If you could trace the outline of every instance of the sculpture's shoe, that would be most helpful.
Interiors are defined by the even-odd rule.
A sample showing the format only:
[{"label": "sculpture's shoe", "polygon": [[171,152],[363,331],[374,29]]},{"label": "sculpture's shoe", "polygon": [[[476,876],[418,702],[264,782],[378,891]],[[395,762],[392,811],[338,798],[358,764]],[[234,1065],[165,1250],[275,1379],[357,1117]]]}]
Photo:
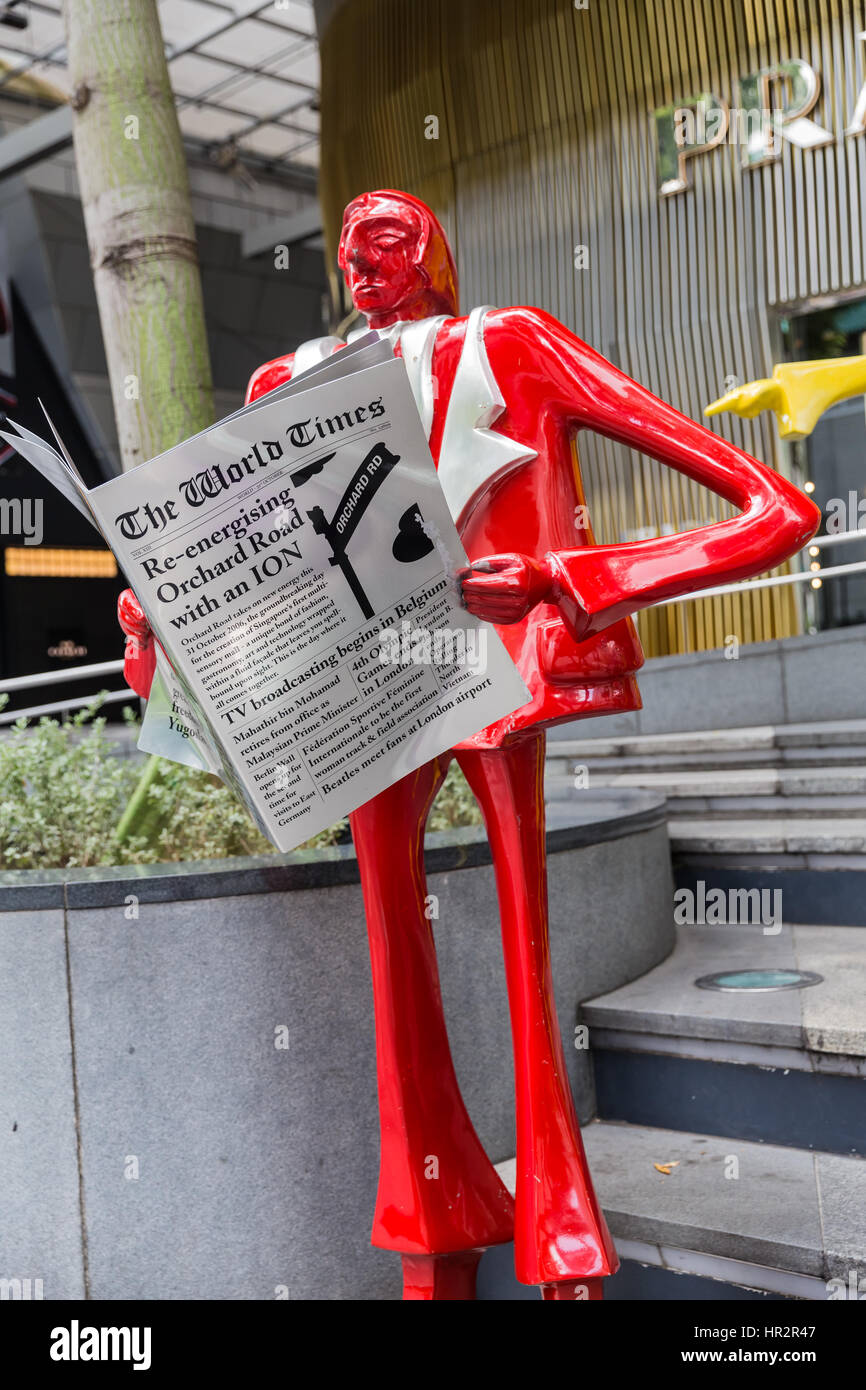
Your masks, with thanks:
[{"label": "sculpture's shoe", "polygon": [[483,1250],[472,1250],[452,1254],[402,1255],[404,1286],[403,1301],[470,1301],[476,1298],[476,1272]]},{"label": "sculpture's shoe", "polygon": [[541,1284],[542,1299],[546,1301],[603,1301],[603,1280],[599,1278],[581,1280],[566,1280],[554,1283]]}]

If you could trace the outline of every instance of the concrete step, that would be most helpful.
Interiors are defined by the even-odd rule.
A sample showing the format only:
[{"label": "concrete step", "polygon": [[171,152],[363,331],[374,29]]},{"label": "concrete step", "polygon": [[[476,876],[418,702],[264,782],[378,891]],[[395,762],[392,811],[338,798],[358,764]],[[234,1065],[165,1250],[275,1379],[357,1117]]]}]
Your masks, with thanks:
[{"label": "concrete step", "polygon": [[776,817],[780,814],[806,819],[842,818],[855,819],[866,817],[866,795],[858,796],[831,796],[802,797],[750,796],[669,798],[666,803],[669,823],[685,820],[750,820]]},{"label": "concrete step", "polygon": [[635,788],[665,797],[676,882],[688,883],[699,874],[726,885],[747,888],[778,887],[784,880],[791,921],[866,926],[866,719],[847,720],[605,739],[549,739],[545,791],[549,814],[582,798]]},{"label": "concrete step", "polygon": [[[675,950],[667,960],[639,979],[581,1006],[581,1020],[588,1025],[596,1082],[598,1113],[603,1118],[682,1129],[697,1129],[738,1138],[865,1156],[866,1148],[866,927],[774,926],[770,896],[764,901],[766,926],[736,924],[744,916],[744,899],[727,895],[728,926],[700,925],[708,899],[705,891],[692,897],[698,924],[679,926]],[[705,990],[695,981],[720,971],[736,972],[756,969],[801,970],[822,976],[821,982],[805,988],[765,992]]]},{"label": "concrete step", "polygon": [[[819,1301],[857,1297],[859,1281],[866,1276],[866,1162],[859,1159],[714,1137],[700,1130],[676,1131],[664,1127],[598,1122],[586,1126],[583,1135],[594,1184],[624,1266],[606,1285],[604,1297],[743,1298],[761,1294]],[[496,1298],[538,1297],[537,1290],[521,1291],[515,1283],[491,1292],[492,1275],[506,1265],[508,1254],[490,1251],[484,1258],[478,1296]],[[662,1271],[682,1279],[681,1292],[651,1294],[645,1290]],[[514,1160],[498,1165],[505,1184],[514,1189]],[[695,1292],[695,1283],[714,1280],[716,1292]]]},{"label": "concrete step", "polygon": [[[630,787],[648,790],[665,796],[670,818],[730,818],[747,819],[781,815],[811,818],[835,817],[866,818],[866,765],[846,767],[790,767],[711,770],[659,770],[623,773],[591,770],[588,781],[592,789]],[[571,799],[582,794],[567,777],[548,778],[547,799]]]},{"label": "concrete step", "polygon": [[750,818],[669,815],[668,828],[676,887],[690,887],[699,881],[725,890],[734,889],[780,891],[784,897],[784,918],[791,923],[866,926],[866,816],[825,816],[770,814]]},{"label": "concrete step", "polygon": [[[850,720],[821,723],[767,726],[606,739],[548,739],[547,773],[550,798],[569,796],[576,772],[587,768],[591,779],[625,776],[687,779],[690,775],[697,778],[708,773],[719,774],[748,770],[759,776],[776,770],[781,774],[818,770],[823,773],[847,770],[862,774],[866,768],[866,720]],[[862,778],[855,778],[857,785],[839,789],[856,793],[866,790]]]},{"label": "concrete step", "polygon": [[591,776],[602,774],[701,772],[745,769],[854,767],[866,765],[866,745],[839,746],[834,745],[826,747],[794,747],[680,754],[603,757],[563,756],[548,751],[546,766],[547,776],[567,776],[570,780],[578,769],[588,768]]},{"label": "concrete step", "polygon": [[859,862],[850,867],[866,867],[866,816],[810,817],[779,813],[756,818],[739,817],[734,820],[683,817],[669,820],[669,830],[672,849],[675,855],[692,857],[699,855],[723,856],[728,863],[735,854],[741,863],[770,862],[767,856],[775,856],[773,862],[814,856],[855,857]]},{"label": "concrete step", "polygon": [[755,751],[790,748],[836,747],[845,751],[855,745],[866,748],[866,718],[805,724],[771,725],[613,738],[549,740],[549,751],[552,756],[573,758],[582,760],[612,757],[647,756]]},{"label": "concrete step", "polygon": [[770,893],[769,902],[775,902],[774,894],[782,893],[783,919],[788,924],[866,927],[866,856],[849,854],[808,854],[686,853],[678,852],[673,857],[674,882],[677,890],[687,888],[697,893],[719,888],[727,895],[732,892]]},{"label": "concrete step", "polygon": [[792,797],[833,796],[840,794],[866,796],[866,763],[860,766],[757,768],[713,770],[662,770],[590,775],[590,785],[642,787],[663,793],[668,799],[701,796],[705,797],[766,796]]}]

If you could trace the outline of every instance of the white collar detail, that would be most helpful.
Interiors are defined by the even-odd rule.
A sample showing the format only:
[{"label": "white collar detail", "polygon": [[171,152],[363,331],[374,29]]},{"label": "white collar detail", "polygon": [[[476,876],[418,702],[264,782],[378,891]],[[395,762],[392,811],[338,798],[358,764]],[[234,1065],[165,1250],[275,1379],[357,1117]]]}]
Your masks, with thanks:
[{"label": "white collar detail", "polygon": [[[496,479],[536,456],[536,452],[489,428],[507,407],[490,365],[484,341],[484,318],[493,306],[479,306],[468,315],[463,346],[455,374],[442,437],[438,469],[439,479],[455,523],[464,523],[484,490]],[[402,358],[427,440],[431,435],[436,399],[432,363],[437,334],[448,316],[438,316],[415,321],[400,321],[378,332],[396,348],[399,341]],[[368,331],[365,325],[348,334],[348,342]],[[315,342],[323,356],[328,354],[319,345],[334,343],[333,339],[320,339]]]}]

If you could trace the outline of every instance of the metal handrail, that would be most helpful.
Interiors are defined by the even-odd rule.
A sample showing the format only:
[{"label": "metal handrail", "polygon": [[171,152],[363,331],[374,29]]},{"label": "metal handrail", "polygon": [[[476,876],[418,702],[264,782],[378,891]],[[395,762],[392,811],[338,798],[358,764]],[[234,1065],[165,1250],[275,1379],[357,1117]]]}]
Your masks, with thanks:
[{"label": "metal handrail", "polygon": [[[822,548],[834,545],[860,541],[866,542],[866,526],[858,529],[841,532],[837,534],[827,534],[814,537],[803,549],[815,547]],[[802,550],[798,553],[803,554]]]},{"label": "metal handrail", "polygon": [[106,662],[77,667],[54,669],[48,672],[38,673],[12,678],[0,678],[0,694],[14,691],[79,680],[105,675],[122,673],[124,665],[123,658]]},{"label": "metal handrail", "polygon": [[866,571],[866,560],[843,565],[834,566],[816,571],[806,570],[790,574],[755,580],[743,581],[733,584],[700,590],[661,601],[658,606],[666,606],[729,594],[741,593],[766,588],[827,578],[850,573]]},{"label": "metal handrail", "polygon": [[[67,701],[60,701],[14,711],[0,711],[0,726],[13,724],[21,718],[31,719],[51,714],[86,708],[97,697],[89,696]],[[136,702],[139,698],[133,690],[126,688],[124,690],[112,692],[100,692],[101,705],[116,703],[130,699]]]}]

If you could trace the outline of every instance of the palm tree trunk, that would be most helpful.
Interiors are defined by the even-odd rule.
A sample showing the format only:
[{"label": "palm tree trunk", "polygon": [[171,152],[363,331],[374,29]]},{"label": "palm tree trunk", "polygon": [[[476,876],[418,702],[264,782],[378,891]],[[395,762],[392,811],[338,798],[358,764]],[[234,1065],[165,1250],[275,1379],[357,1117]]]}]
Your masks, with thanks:
[{"label": "palm tree trunk", "polygon": [[212,385],[187,168],[170,84],[155,0],[64,0],[76,161],[123,466],[128,470],[212,423]]}]

